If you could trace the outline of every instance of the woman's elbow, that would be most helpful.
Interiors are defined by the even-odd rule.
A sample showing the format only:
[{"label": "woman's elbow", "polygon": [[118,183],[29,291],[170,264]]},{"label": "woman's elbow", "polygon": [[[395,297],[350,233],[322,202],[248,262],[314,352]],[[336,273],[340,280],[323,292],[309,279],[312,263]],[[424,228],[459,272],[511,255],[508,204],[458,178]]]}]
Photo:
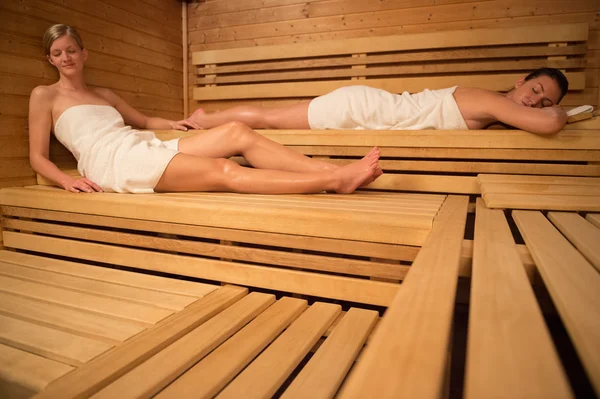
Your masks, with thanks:
[{"label": "woman's elbow", "polygon": [[548,135],[555,134],[562,130],[566,122],[566,114],[565,116],[558,114],[553,114],[546,117],[543,122],[536,126],[533,132],[539,134]]}]

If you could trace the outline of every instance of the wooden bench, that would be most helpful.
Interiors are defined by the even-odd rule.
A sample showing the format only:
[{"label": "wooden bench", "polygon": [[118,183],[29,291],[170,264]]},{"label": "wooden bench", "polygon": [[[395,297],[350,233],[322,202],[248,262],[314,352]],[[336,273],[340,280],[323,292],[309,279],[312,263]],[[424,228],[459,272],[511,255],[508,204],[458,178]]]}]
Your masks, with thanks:
[{"label": "wooden bench", "polygon": [[[460,334],[452,323],[456,303],[470,302],[461,286],[472,275],[465,395],[474,398],[505,392],[507,396],[545,397],[547,392],[566,397],[582,390],[567,383],[568,363],[556,356],[541,315],[547,288],[596,392],[600,394],[595,327],[597,304],[590,292],[597,292],[597,279],[590,273],[599,257],[589,239],[600,231],[598,214],[553,214],[547,216],[575,244],[559,243],[570,254],[543,272],[540,262],[550,263],[539,254],[552,248],[527,231],[532,226],[550,231],[555,228],[540,220],[519,222],[521,211],[513,213],[525,240],[506,226],[513,216],[473,202],[482,192],[478,174],[597,179],[600,173],[600,123],[597,118],[570,125],[552,138],[515,130],[390,132],[264,131],[260,133],[300,152],[342,164],[365,153],[371,145],[381,146],[384,175],[365,190],[353,195],[269,196],[213,193],[142,195],[103,194],[81,195],[46,186],[40,177],[38,187],[0,189],[4,254],[35,258],[38,265],[67,264],[75,270],[124,269],[146,279],[148,273],[188,279],[212,288],[222,282],[244,287],[221,287],[164,320],[98,356],[46,377],[43,383],[20,383],[24,368],[1,376],[15,392],[37,392],[50,382],[41,397],[110,396],[180,396],[185,392],[228,395],[306,397],[361,397],[374,394],[415,397],[438,397],[448,390],[450,378],[462,379],[462,369],[453,364],[450,353],[461,352]],[[196,94],[207,100],[208,109],[248,100],[294,102],[348,84],[370,84],[390,90],[416,90],[462,84],[501,90],[509,87],[523,73],[540,65],[564,68],[573,85],[565,103],[575,105],[585,89],[584,73],[587,33],[585,24],[417,35],[293,46],[211,52],[216,58],[231,53],[239,58],[207,59]],[[76,174],[74,158],[54,142],[51,147],[51,159],[67,172]],[[531,346],[545,363],[541,366],[530,358],[518,362]],[[192,133],[156,132],[162,140]],[[388,307],[379,327],[370,335],[373,322]],[[29,275],[13,275],[12,280],[29,281]],[[262,77],[254,76],[257,69],[270,71]],[[199,375],[211,382],[198,387]],[[578,268],[566,268],[577,257]],[[577,232],[584,221],[586,236]],[[315,65],[320,72],[301,70]],[[22,319],[17,308],[10,317]],[[360,352],[359,362],[346,375]]]}]

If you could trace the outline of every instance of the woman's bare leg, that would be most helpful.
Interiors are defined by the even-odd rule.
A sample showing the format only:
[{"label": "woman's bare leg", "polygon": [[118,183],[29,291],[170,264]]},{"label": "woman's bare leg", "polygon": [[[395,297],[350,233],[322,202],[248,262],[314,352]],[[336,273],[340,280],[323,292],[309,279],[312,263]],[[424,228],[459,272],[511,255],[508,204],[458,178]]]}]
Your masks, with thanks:
[{"label": "woman's bare leg", "polygon": [[178,154],[170,162],[154,190],[158,192],[191,191],[221,191],[247,193],[272,194],[299,193],[315,193],[323,191],[334,191],[340,193],[350,193],[360,186],[367,180],[372,179],[377,169],[378,155],[369,154],[360,160],[332,171],[328,171],[301,173],[271,170],[245,168],[232,161],[225,159],[202,158],[184,154]]},{"label": "woman's bare leg", "polygon": [[254,131],[244,124],[239,122],[231,122],[224,125],[180,139],[179,144],[179,151],[185,154],[211,158],[227,158],[237,155],[242,155],[254,168],[299,172],[313,172],[338,169],[337,165],[307,157],[293,150],[266,138]]},{"label": "woman's bare leg", "polygon": [[206,113],[201,107],[191,114],[189,118],[203,128],[212,128],[229,122],[236,121],[241,122],[253,128],[264,129],[310,129],[308,121],[308,110],[309,102],[302,102],[302,103],[285,106],[268,108],[255,106],[240,106],[210,113]]}]

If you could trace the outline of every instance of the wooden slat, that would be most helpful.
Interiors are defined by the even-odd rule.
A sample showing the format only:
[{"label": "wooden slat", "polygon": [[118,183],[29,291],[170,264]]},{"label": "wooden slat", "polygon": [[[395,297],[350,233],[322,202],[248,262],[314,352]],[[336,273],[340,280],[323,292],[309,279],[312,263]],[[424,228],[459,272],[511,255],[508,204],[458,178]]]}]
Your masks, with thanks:
[{"label": "wooden slat", "polygon": [[294,70],[296,71],[273,71],[277,68],[276,64],[261,73],[225,75],[209,75],[205,77],[197,78],[195,83],[199,85],[214,84],[220,85],[238,83],[281,82],[319,80],[341,78],[391,76],[397,75],[401,76],[439,74],[448,75],[458,73],[483,73],[507,71],[513,72],[517,70],[530,71],[544,67],[562,69],[585,68],[586,62],[583,58],[575,59],[549,61],[543,57],[542,59],[529,59],[512,61],[472,61],[459,63],[455,62],[449,63],[408,64],[392,66],[383,66],[371,65],[369,69],[345,68]]},{"label": "wooden slat", "polygon": [[[0,202],[5,205],[21,206],[90,214],[186,224],[191,220],[201,221],[203,226],[222,227],[332,238],[357,239],[365,241],[412,245],[421,245],[430,230],[432,216],[412,214],[399,218],[391,218],[385,213],[367,212],[357,212],[350,215],[347,212],[333,209],[321,210],[317,208],[299,210],[291,205],[277,209],[270,205],[262,205],[247,206],[250,195],[239,196],[239,201],[232,203],[206,200],[186,201],[186,213],[179,212],[183,203],[180,198],[172,199],[158,195],[125,196],[115,193],[100,193],[81,196],[77,196],[77,201],[73,201],[75,193],[69,193],[63,190],[35,190],[11,188],[0,190]],[[306,196],[306,205],[310,204],[310,196]],[[312,220],[310,224],[304,223],[308,219]]]},{"label": "wooden slat", "polygon": [[[196,258],[152,251],[139,250],[78,241],[30,235],[12,232],[4,232],[4,246],[94,261],[99,261],[146,270],[151,270],[243,285],[304,294],[386,306],[394,296],[397,284],[379,282],[361,279],[295,271],[230,262]],[[140,317],[134,314],[130,317]]]},{"label": "wooden slat", "polygon": [[236,332],[275,301],[274,295],[254,292],[248,295],[158,353],[96,394],[93,398],[129,398],[150,397],[154,395]]},{"label": "wooden slat", "polygon": [[[254,231],[250,235],[246,230],[217,228],[202,226],[175,224],[159,222],[65,212],[49,211],[41,209],[23,208],[3,206],[0,208],[5,216],[9,216],[58,221],[149,232],[182,235],[202,238],[224,240],[270,246],[283,247],[370,257],[412,261],[418,251],[418,247],[358,241],[352,241],[314,237],[277,234]],[[163,286],[165,291],[197,296],[203,296],[208,289],[213,290],[215,286],[208,284],[206,285],[171,279],[163,279],[150,286],[148,280],[155,281],[153,276],[144,276],[137,273],[130,277],[115,275],[115,280],[135,286],[144,282],[144,287],[161,291]],[[108,281],[114,281],[112,276]]]},{"label": "wooden slat", "polygon": [[113,347],[113,345],[107,343],[39,325],[0,314],[0,342],[18,348],[64,363],[75,366],[79,366],[95,357]]},{"label": "wooden slat", "polygon": [[586,218],[589,222],[593,224],[597,227],[600,228],[600,214],[587,213]]},{"label": "wooden slat", "polygon": [[[511,74],[483,75],[473,75],[467,76],[461,75],[444,77],[444,76],[380,79],[356,80],[346,80],[315,82],[273,83],[236,85],[208,87],[194,87],[193,92],[193,99],[199,101],[234,99],[314,97],[324,95],[340,87],[356,85],[366,85],[395,93],[406,91],[413,93],[421,91],[426,88],[433,90],[456,86],[471,86],[496,91],[505,90],[517,81],[523,74]],[[585,86],[585,74],[581,72],[570,72],[565,74],[569,81],[569,87],[573,90],[583,90]]]},{"label": "wooden slat", "polygon": [[40,356],[8,346],[0,344],[0,391],[3,397],[9,398],[14,397],[29,397],[45,388],[50,382],[72,371],[74,367]]},{"label": "wooden slat", "polygon": [[521,149],[538,149],[583,150],[600,149],[600,132],[581,130],[562,131],[553,136],[536,135],[522,130],[453,130],[395,131],[379,130],[375,131],[329,130],[263,130],[259,132],[264,136],[285,145],[307,145],[400,147],[472,148]]},{"label": "wooden slat", "polygon": [[[418,158],[471,159],[502,160],[573,161],[589,161],[600,162],[600,151],[590,150],[544,150],[473,148],[442,148],[380,147],[381,156],[385,158]],[[361,156],[369,151],[370,147],[361,147],[313,145],[288,146],[304,155],[335,156]]]},{"label": "wooden slat", "polygon": [[305,300],[287,297],[283,297],[262,313],[239,332],[216,349],[158,394],[155,398],[181,398],[192,392],[195,398],[212,398],[269,344],[306,308],[307,304]]},{"label": "wooden slat", "polygon": [[456,47],[461,48],[465,47],[535,43],[545,43],[569,41],[586,41],[588,37],[588,24],[564,24],[538,27],[534,29],[527,27],[496,29],[477,29],[475,35],[473,30],[466,30],[450,32],[436,32],[420,34],[411,34],[380,37],[376,40],[369,37],[362,38],[305,43],[292,45],[263,46],[257,47],[226,50],[217,50],[192,53],[192,63],[196,65],[257,60],[295,58],[342,54],[387,52],[395,50],[434,49]]},{"label": "wooden slat", "polygon": [[37,397],[41,398],[74,397],[88,397],[155,354],[235,302],[247,294],[247,289],[238,287],[226,286],[214,291],[188,307],[172,318],[151,328],[142,334],[122,344],[117,350],[111,351],[61,378],[52,384]]},{"label": "wooden slat", "polygon": [[441,395],[447,357],[460,257],[467,213],[468,197],[449,196],[436,219],[430,236],[412,265],[411,269],[369,343],[367,348],[343,386],[340,397],[345,398],[384,397],[437,398]]},{"label": "wooden slat", "polygon": [[247,398],[256,398],[271,397],[317,341],[341,311],[341,307],[337,305],[316,302],[307,310],[284,332],[254,361],[217,396],[219,399],[243,397]]},{"label": "wooden slat", "polygon": [[85,336],[107,342],[115,343],[126,340],[144,330],[144,327],[136,323],[131,323],[124,319],[118,320],[99,314],[80,310],[44,301],[31,299],[26,297],[0,292],[0,313],[21,319],[79,335]]},{"label": "wooden slat", "polygon": [[487,193],[482,193],[488,208],[517,209],[549,210],[572,211],[600,211],[600,196],[557,195],[527,195],[515,194]]},{"label": "wooden slat", "polygon": [[579,196],[600,196],[600,185],[580,184],[582,185],[572,184],[563,185],[559,184],[537,183],[531,182],[533,183],[482,183],[484,193],[520,194],[558,195]]},{"label": "wooden slat", "polygon": [[597,394],[600,394],[600,295],[600,274],[585,259],[540,212],[526,211],[513,211],[513,217],[525,242],[533,257],[539,271],[587,372],[589,378]]},{"label": "wooden slat", "polygon": [[[199,298],[215,290],[218,286],[214,285],[149,275],[90,265],[83,265],[79,263],[66,261],[10,251],[0,251],[0,261],[6,262],[38,269],[105,282],[109,282],[161,292],[183,295]],[[71,217],[70,222],[76,222]]]},{"label": "wooden slat", "polygon": [[379,55],[370,55],[361,59],[350,57],[322,57],[313,59],[285,61],[279,60],[269,62],[235,63],[237,64],[197,67],[196,74],[201,75],[236,73],[257,71],[280,70],[312,68],[321,68],[337,66],[371,65],[382,63],[420,62],[465,59],[482,59],[503,58],[519,56],[525,57],[587,54],[587,48],[585,44],[571,46],[555,47],[548,47],[547,45],[522,47],[516,46],[505,46],[497,48],[456,49],[432,51],[403,52],[399,54]]},{"label": "wooden slat", "polygon": [[494,183],[508,183],[529,185],[534,184],[561,185],[572,185],[579,186],[581,185],[597,187],[600,183],[600,178],[565,177],[559,176],[536,176],[514,175],[493,175],[481,174],[477,176],[481,184]]},{"label": "wooden slat", "polygon": [[[395,279],[402,279],[408,267],[383,263],[349,259],[343,259],[318,255],[292,253],[288,252],[199,242],[174,238],[144,237],[137,234],[104,231],[43,223],[7,219],[3,222],[5,228],[64,237],[145,248],[189,254],[201,255],[216,258],[223,258],[275,265],[300,269],[334,272],[344,274]],[[182,307],[174,307],[170,303],[175,301],[183,306],[196,298],[169,294],[165,298],[164,294],[146,290],[140,290],[140,296],[136,296],[127,290],[123,292],[118,290],[116,297],[129,297],[133,300],[139,300],[177,310]],[[102,283],[92,285],[92,291],[98,291],[102,287]],[[161,305],[160,298],[167,301]]]},{"label": "wooden slat", "polygon": [[0,275],[11,277],[66,289],[123,300],[128,302],[144,304],[159,308],[168,309],[174,311],[180,310],[191,303],[197,298],[167,294],[149,290],[93,280],[19,266],[12,264],[0,261]]},{"label": "wooden slat", "polygon": [[600,228],[594,226],[579,215],[575,213],[549,212],[548,217],[552,222],[562,233],[587,259],[596,269],[600,271]]},{"label": "wooden slat", "polygon": [[522,398],[573,397],[534,294],[519,257],[513,237],[503,212],[486,208],[480,197],[477,201],[469,321],[465,394],[466,399],[491,397]]},{"label": "wooden slat", "polygon": [[378,313],[373,311],[351,308],[344,316],[315,354],[292,382],[281,397],[287,399],[296,398],[300,399],[309,397],[315,399],[324,398],[332,398],[338,389],[378,319]]},{"label": "wooden slat", "polygon": [[[83,293],[62,288],[50,286],[42,283],[36,283],[10,277],[0,276],[0,291],[67,306],[78,309],[95,312],[108,316],[140,322],[143,324],[153,324],[172,314],[172,311],[165,309],[143,305],[97,295]],[[4,235],[12,233],[5,232]]]}]

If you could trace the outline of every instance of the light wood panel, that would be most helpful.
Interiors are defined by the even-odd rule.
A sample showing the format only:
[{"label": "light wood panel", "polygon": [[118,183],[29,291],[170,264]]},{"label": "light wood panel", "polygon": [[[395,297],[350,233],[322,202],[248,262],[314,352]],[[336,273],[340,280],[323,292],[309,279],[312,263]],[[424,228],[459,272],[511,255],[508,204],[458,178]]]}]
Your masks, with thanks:
[{"label": "light wood panel", "polygon": [[600,298],[597,294],[600,289],[600,274],[567,240],[540,212],[530,211],[513,211],[513,217],[535,261],[539,271],[578,353],[596,393],[600,393]]},{"label": "light wood panel", "polygon": [[600,210],[600,196],[598,190],[599,179],[582,177],[561,177],[549,176],[479,175],[478,178],[486,205],[491,208],[569,210],[593,211]]},{"label": "light wood panel", "polygon": [[384,316],[367,348],[343,386],[340,397],[406,397],[435,398],[441,395],[447,355],[460,255],[466,220],[468,197],[449,196],[436,219],[431,233],[419,254],[413,263],[410,271]]},{"label": "light wood panel", "polygon": [[231,338],[222,345],[196,364],[157,395],[157,398],[181,398],[192,392],[195,398],[212,398],[241,370],[251,361],[302,312],[307,308],[306,300],[284,297],[271,306]]},{"label": "light wood panel", "polygon": [[171,318],[149,329],[142,335],[126,342],[120,346],[118,351],[111,351],[69,374],[48,387],[38,398],[89,396],[154,355],[158,352],[220,312],[246,295],[247,289],[237,287],[225,286],[211,293]]},{"label": "light wood panel", "polygon": [[575,213],[549,212],[548,217],[553,223],[569,240],[587,259],[596,269],[600,271],[600,248],[597,243],[600,243],[600,229],[589,222],[579,215]]},{"label": "light wood panel", "polygon": [[520,259],[508,224],[502,211],[488,209],[480,197],[477,201],[468,337],[465,398],[505,397],[518,398],[540,398],[554,396],[567,398],[573,396],[533,292]]}]

